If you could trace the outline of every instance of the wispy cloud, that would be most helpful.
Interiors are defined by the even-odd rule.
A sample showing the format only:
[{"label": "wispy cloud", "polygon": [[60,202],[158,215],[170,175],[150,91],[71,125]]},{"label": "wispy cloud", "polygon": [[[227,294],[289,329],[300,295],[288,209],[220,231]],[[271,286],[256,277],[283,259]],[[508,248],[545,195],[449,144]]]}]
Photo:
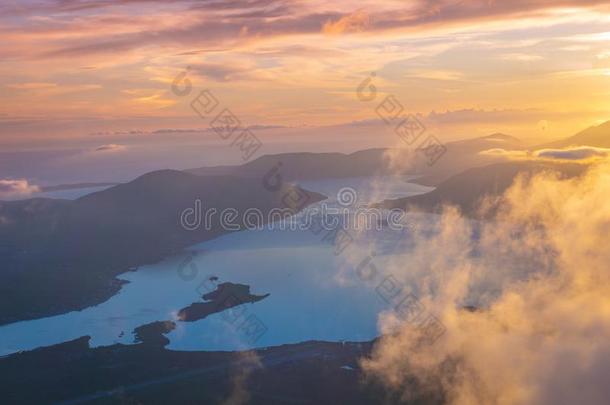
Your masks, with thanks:
[{"label": "wispy cloud", "polygon": [[32,194],[40,191],[40,188],[36,185],[30,183],[25,179],[0,179],[0,199],[7,199],[24,198],[28,197]]},{"label": "wispy cloud", "polygon": [[96,148],[95,147],[95,152],[118,152],[126,150],[128,148],[124,145],[116,144],[105,144],[107,145],[102,145]]},{"label": "wispy cloud", "polygon": [[[364,75],[376,71],[378,91],[395,94],[408,101],[410,110],[422,113],[447,110],[455,114],[438,113],[430,118],[443,126],[470,125],[459,133],[488,131],[488,124],[520,122],[518,129],[539,133],[536,123],[559,111],[578,111],[588,116],[556,125],[567,133],[602,117],[607,110],[607,63],[605,42],[609,13],[604,0],[525,1],[451,0],[380,1],[368,0],[334,2],[288,0],[237,0],[233,1],[83,0],[78,1],[26,0],[15,7],[4,5],[0,17],[1,50],[0,87],[7,90],[0,95],[0,101],[10,116],[36,115],[46,117],[97,117],[100,122],[116,118],[165,116],[184,117],[189,106],[166,92],[177,72],[191,65],[190,78],[196,86],[214,86],[241,116],[282,125],[328,125],[370,118],[371,109],[354,102],[353,91]],[[568,89],[559,95],[545,90],[551,89]],[[86,132],[108,130],[102,124]],[[509,132],[508,125],[490,130]],[[137,94],[129,94],[130,89],[147,89]]]},{"label": "wispy cloud", "polygon": [[348,15],[344,15],[335,21],[330,20],[325,23],[322,28],[323,32],[327,34],[338,34],[360,32],[367,30],[370,26],[369,14],[362,10],[361,10]]},{"label": "wispy cloud", "polygon": [[610,149],[585,146],[562,149],[543,149],[534,152],[534,156],[541,158],[545,158],[561,160],[586,160],[594,158],[604,158],[608,157],[610,153]]},{"label": "wispy cloud", "polygon": [[32,82],[28,82],[30,83],[19,83],[11,84],[7,85],[8,88],[15,89],[23,90],[40,89],[54,88],[57,87],[57,83]]},{"label": "wispy cloud", "polygon": [[610,149],[587,146],[580,146],[578,147],[571,147],[560,149],[543,149],[531,151],[521,150],[506,150],[501,148],[497,148],[481,151],[480,154],[490,156],[503,157],[512,160],[543,160],[566,161],[581,161],[588,162],[593,160],[606,159],[610,154]]},{"label": "wispy cloud", "polygon": [[[151,10],[168,16],[167,22],[155,29],[155,25],[138,14],[135,24],[115,24],[126,28],[113,35],[110,31],[102,40],[94,35],[84,38],[72,38],[69,45],[56,46],[46,53],[49,57],[70,56],[112,52],[122,52],[151,44],[162,45],[181,44],[200,45],[226,42],[233,43],[238,40],[248,41],[276,36],[320,33],[343,34],[366,31],[383,31],[393,29],[421,27],[442,23],[466,23],[473,20],[488,19],[510,19],[530,13],[538,13],[563,7],[587,7],[605,5],[605,0],[561,0],[552,2],[544,0],[500,2],[481,0],[458,1],[454,0],[420,0],[407,4],[400,2],[373,3],[363,2],[359,8],[352,1],[331,8],[315,2],[307,3],[296,1],[262,0],[240,0],[227,3],[181,0],[169,2],[132,0],[115,2],[93,1],[89,2],[70,2],[70,8],[63,2],[45,2],[33,4],[30,12],[76,14],[94,11],[105,17],[91,21],[97,30],[122,18],[127,22],[127,15],[110,12],[117,10],[134,13],[131,6],[141,3],[148,3]],[[70,29],[70,24],[57,24],[57,19],[38,20],[36,28],[64,32]],[[81,25],[88,17],[83,16],[83,20],[77,19],[75,23]]]},{"label": "wispy cloud", "polygon": [[234,61],[227,61],[223,63],[201,63],[190,66],[193,72],[194,73],[199,75],[202,77],[216,81],[231,81],[243,79],[253,78],[256,67],[251,65],[247,65]]}]

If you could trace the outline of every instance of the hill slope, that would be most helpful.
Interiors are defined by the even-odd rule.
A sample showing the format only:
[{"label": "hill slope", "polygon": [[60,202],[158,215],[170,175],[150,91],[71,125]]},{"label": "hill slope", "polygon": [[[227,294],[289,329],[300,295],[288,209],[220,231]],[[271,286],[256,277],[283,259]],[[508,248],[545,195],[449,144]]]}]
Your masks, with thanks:
[{"label": "hill slope", "polygon": [[469,169],[443,182],[434,190],[428,193],[411,197],[384,201],[374,206],[388,209],[397,208],[408,210],[420,210],[430,212],[438,212],[445,205],[457,206],[464,214],[474,217],[479,217],[479,204],[485,196],[496,196],[501,194],[512,185],[517,175],[522,174],[530,175],[547,170],[556,171],[567,177],[578,176],[586,170],[586,166],[575,164],[558,164],[534,162],[510,162]]},{"label": "hill slope", "polygon": [[590,146],[604,148],[610,148],[610,121],[607,121],[599,125],[588,128],[568,138],[561,140],[538,146],[536,149],[556,148],[563,148],[571,146]]},{"label": "hill slope", "polygon": [[[180,223],[180,215],[186,208],[195,208],[195,200],[201,200],[203,208],[215,208],[219,212],[226,208],[236,208],[241,214],[248,208],[257,208],[265,214],[274,208],[283,208],[282,198],[288,190],[287,186],[275,192],[268,191],[258,182],[246,179],[223,176],[201,177],[178,171],[165,170],[147,174],[132,181],[72,201],[47,199],[0,202],[0,259],[2,266],[0,273],[0,324],[83,308],[107,298],[117,291],[121,283],[113,277],[133,267],[156,261],[189,245],[213,238],[227,232],[219,224],[219,214],[212,218],[210,227],[201,226],[193,230],[185,230]],[[310,204],[323,199],[321,194],[307,192]],[[241,216],[234,222],[242,228]]]},{"label": "hill slope", "polygon": [[447,151],[434,165],[429,165],[422,153],[404,157],[404,161],[400,161],[400,156],[390,163],[389,155],[394,151],[387,149],[369,149],[348,154],[338,153],[288,153],[263,156],[253,161],[240,166],[227,166],[205,167],[187,170],[187,172],[199,175],[231,175],[243,177],[261,177],[276,165],[281,164],[281,173],[287,181],[354,177],[401,173],[406,174],[419,174],[425,177],[421,180],[422,184],[434,185],[445,179],[470,167],[488,164],[498,160],[496,157],[479,155],[480,151],[494,148],[517,149],[523,146],[517,138],[502,134],[494,134],[488,136],[445,144]]}]

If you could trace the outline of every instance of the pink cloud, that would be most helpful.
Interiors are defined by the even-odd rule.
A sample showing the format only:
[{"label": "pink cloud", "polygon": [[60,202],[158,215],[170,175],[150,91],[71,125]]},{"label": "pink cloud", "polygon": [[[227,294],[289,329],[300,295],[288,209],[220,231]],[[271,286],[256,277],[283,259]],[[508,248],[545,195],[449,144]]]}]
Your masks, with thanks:
[{"label": "pink cloud", "polygon": [[32,194],[40,191],[39,187],[33,184],[31,184],[25,179],[18,179],[14,180],[10,179],[0,179],[0,199],[7,199],[24,198],[29,196]]}]

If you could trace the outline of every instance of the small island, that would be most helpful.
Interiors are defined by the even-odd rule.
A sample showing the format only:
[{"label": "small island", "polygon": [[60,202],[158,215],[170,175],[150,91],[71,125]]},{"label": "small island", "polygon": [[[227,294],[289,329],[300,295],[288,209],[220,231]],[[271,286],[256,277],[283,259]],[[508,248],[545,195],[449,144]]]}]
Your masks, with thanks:
[{"label": "small island", "polygon": [[257,302],[269,296],[269,294],[259,295],[254,295],[250,293],[250,288],[248,285],[225,282],[218,285],[216,290],[201,296],[207,302],[198,303],[194,303],[187,307],[182,309],[178,313],[178,318],[180,321],[193,322],[204,318],[212,314],[244,304]]},{"label": "small island", "polygon": [[[218,284],[215,290],[203,295],[201,298],[207,302],[194,303],[189,306],[182,309],[178,312],[178,320],[185,322],[193,322],[204,318],[214,313],[220,312],[246,303],[252,303],[257,302],[269,296],[271,294],[257,295],[250,294],[250,286],[228,282]],[[177,327],[174,321],[166,320],[164,321],[157,321],[139,326],[133,330],[134,338],[134,343],[139,343],[149,346],[164,347],[170,343],[169,339],[164,336],[172,331]],[[218,277],[213,277],[216,282]]]},{"label": "small island", "polygon": [[171,321],[156,321],[151,323],[140,326],[134,329],[133,333],[135,337],[134,342],[137,343],[141,343],[146,345],[164,347],[171,342],[164,335],[170,332],[176,328],[175,322]]}]

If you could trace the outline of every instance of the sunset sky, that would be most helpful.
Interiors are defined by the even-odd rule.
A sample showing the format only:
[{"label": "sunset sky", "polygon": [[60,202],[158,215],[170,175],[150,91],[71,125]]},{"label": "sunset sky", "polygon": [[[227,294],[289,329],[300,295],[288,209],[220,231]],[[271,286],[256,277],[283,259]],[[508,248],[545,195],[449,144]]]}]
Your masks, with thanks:
[{"label": "sunset sky", "polygon": [[372,72],[376,73],[375,84],[381,93],[395,94],[408,111],[420,114],[426,126],[448,140],[478,136],[500,131],[534,142],[562,137],[610,118],[610,2],[593,0],[415,0],[303,1],[299,0],[173,1],[127,0],[7,0],[0,7],[0,145],[6,150],[45,147],[82,140],[102,145],[117,143],[115,138],[91,140],[92,134],[122,133],[168,129],[194,129],[207,127],[189,107],[190,98],[176,96],[169,90],[174,77],[187,68],[195,89],[208,88],[248,126],[286,126],[286,131],[275,131],[269,136],[289,143],[294,128],[305,128],[312,141],[326,136],[334,126],[357,127],[375,119],[374,105],[357,100],[355,87]]},{"label": "sunset sky", "polygon": [[288,402],[321,404],[610,405],[610,251],[606,248],[610,231],[610,0],[0,0],[0,403],[211,403],[235,405]]}]

